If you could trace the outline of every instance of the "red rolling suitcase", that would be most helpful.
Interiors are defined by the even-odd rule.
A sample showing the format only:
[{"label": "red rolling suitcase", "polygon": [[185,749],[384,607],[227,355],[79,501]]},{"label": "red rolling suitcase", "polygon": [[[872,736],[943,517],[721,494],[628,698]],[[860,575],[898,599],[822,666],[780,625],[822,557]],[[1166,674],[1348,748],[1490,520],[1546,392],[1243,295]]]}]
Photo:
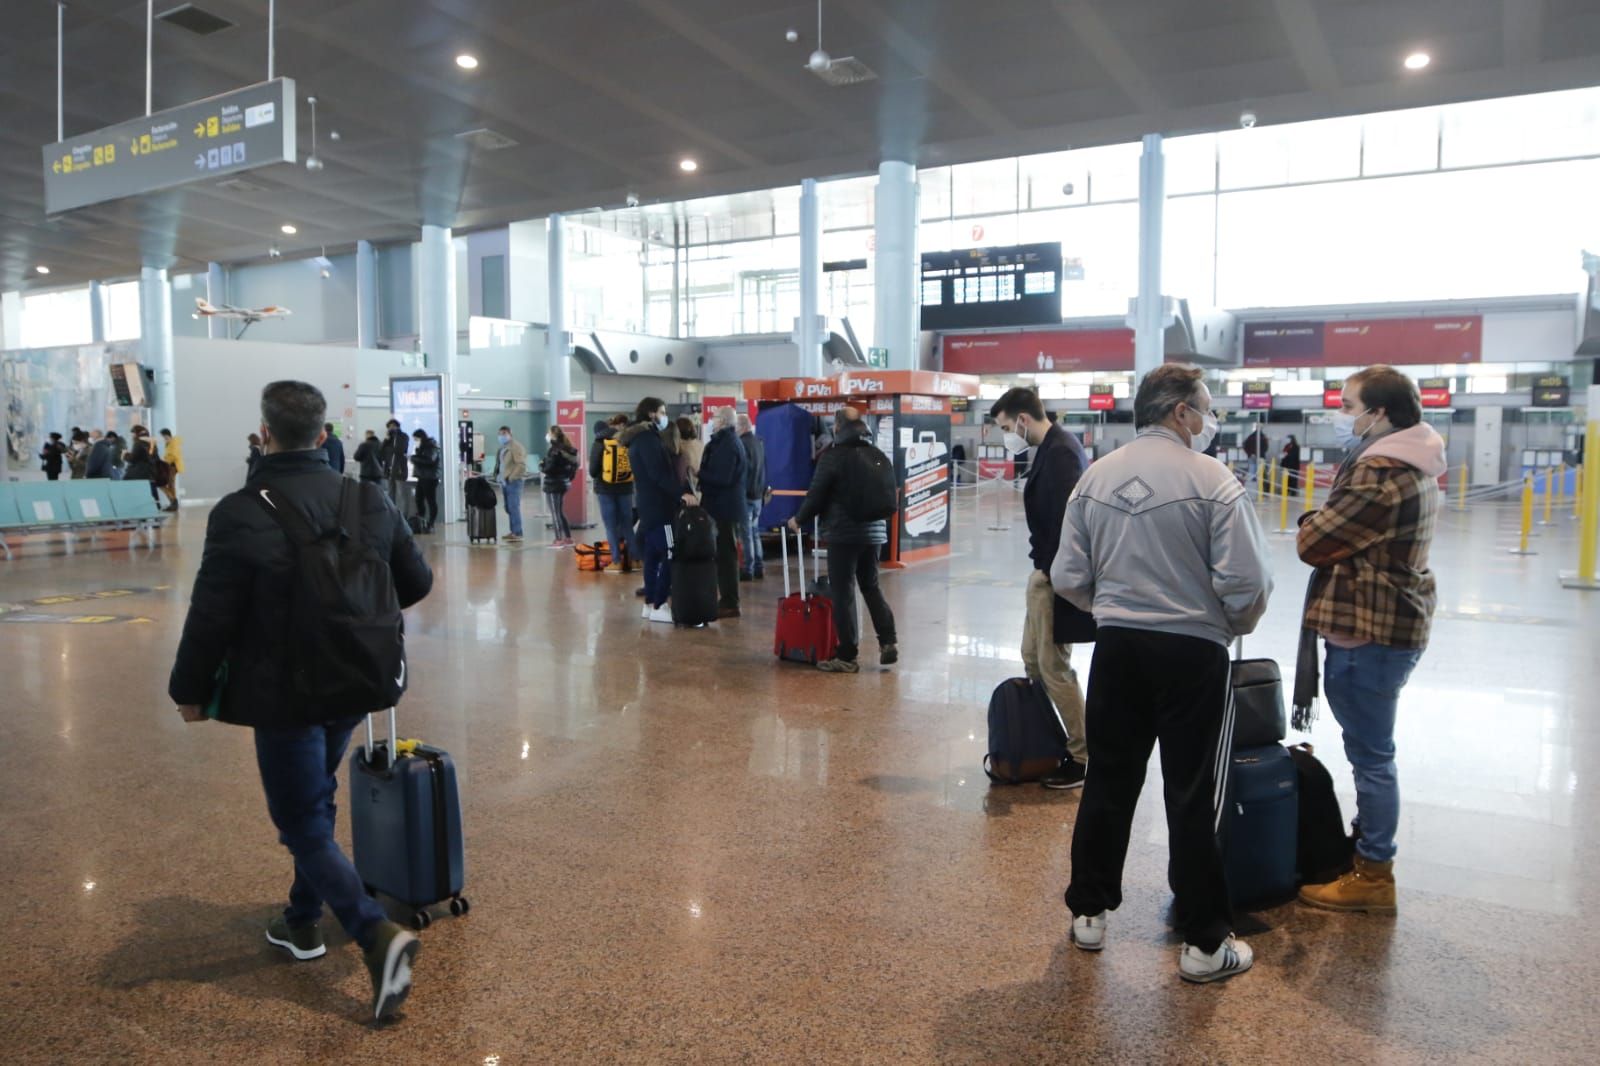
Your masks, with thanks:
[{"label": "red rolling suitcase", "polygon": [[774,651],[778,659],[815,664],[832,658],[836,650],[837,636],[834,625],[832,601],[824,596],[806,593],[804,544],[800,534],[795,533],[799,556],[800,580],[799,591],[792,594],[789,577],[787,547],[787,529],[781,534],[785,595],[779,604]]}]

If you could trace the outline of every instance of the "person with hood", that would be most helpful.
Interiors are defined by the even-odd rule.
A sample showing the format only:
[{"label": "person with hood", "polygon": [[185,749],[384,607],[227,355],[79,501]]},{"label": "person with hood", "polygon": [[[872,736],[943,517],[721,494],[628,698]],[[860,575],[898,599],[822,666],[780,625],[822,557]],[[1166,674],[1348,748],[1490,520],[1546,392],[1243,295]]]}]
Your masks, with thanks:
[{"label": "person with hood", "polygon": [[719,597],[718,618],[740,617],[738,543],[748,516],[745,501],[748,459],[735,427],[735,411],[731,406],[715,408],[712,417],[713,436],[704,449],[699,467],[699,483],[703,507],[716,524],[716,566]]},{"label": "person with hood", "polygon": [[760,516],[769,486],[767,475],[764,443],[756,432],[748,415],[740,414],[737,418],[738,429],[748,462],[745,487],[746,515],[741,531],[744,559],[740,580],[756,580],[764,577],[764,560],[760,529]]},{"label": "person with hood", "polygon": [[595,422],[588,460],[588,470],[597,498],[612,560],[606,570],[610,573],[626,573],[630,571],[630,542],[634,488],[627,450],[618,438],[621,428],[626,425],[626,416],[617,416],[622,425],[613,424],[616,420]]},{"label": "person with hood", "polygon": [[[438,443],[426,434],[423,429],[419,428],[413,432],[412,469],[417,478],[416,499],[419,519],[424,523],[424,532],[431,533],[436,523],[439,511],[438,498],[438,488],[441,466],[441,450]],[[335,443],[335,438],[329,435],[326,445]]]},{"label": "person with hood", "polygon": [[[831,447],[820,454],[813,479],[799,512],[789,520],[788,529],[798,533],[818,516],[822,517],[828,548],[827,560],[829,593],[833,601],[838,640],[834,658],[817,663],[818,670],[831,673],[859,674],[859,623],[856,610],[856,589],[865,601],[879,644],[881,666],[898,662],[895,618],[879,584],[879,552],[888,539],[887,522],[883,519],[860,521],[852,517],[852,499],[870,480],[857,470],[876,448],[858,409],[846,406],[835,413]],[[881,463],[889,461],[879,453]]]},{"label": "person with hood", "polygon": [[550,547],[559,549],[573,545],[570,525],[564,511],[564,499],[579,468],[576,449],[560,425],[552,425],[546,435],[547,451],[540,465],[543,492],[551,517],[553,540]]},{"label": "person with hood", "polygon": [[384,469],[381,457],[382,445],[375,431],[368,429],[361,444],[357,446],[353,457],[357,463],[360,481],[384,482]]},{"label": "person with hood", "polygon": [[68,449],[60,432],[51,432],[45,445],[38,456],[42,462],[41,468],[49,481],[59,480]]},{"label": "person with hood", "polygon": [[668,419],[664,400],[647,396],[637,404],[634,422],[621,432],[619,438],[627,450],[634,481],[638,524],[634,539],[641,557],[645,590],[644,617],[652,621],[672,624],[671,609],[667,606],[670,593],[670,572],[667,533],[680,503],[694,505],[695,499],[673,467],[676,448],[670,449],[664,441],[668,434],[676,434],[676,428]]},{"label": "person with hood", "polygon": [[1395,728],[1399,696],[1427,645],[1437,597],[1428,556],[1440,507],[1439,477],[1447,470],[1445,443],[1437,432],[1423,421],[1419,391],[1410,378],[1389,366],[1377,364],[1347,378],[1334,428],[1350,452],[1337,472],[1326,505],[1302,517],[1297,537],[1298,556],[1315,569],[1308,589],[1294,691],[1294,728],[1308,730],[1317,693],[1317,636],[1326,644],[1324,689],[1353,770],[1358,811],[1354,869],[1329,884],[1303,886],[1300,901],[1322,909],[1392,914],[1397,910],[1393,870],[1400,801],[1395,758]]}]

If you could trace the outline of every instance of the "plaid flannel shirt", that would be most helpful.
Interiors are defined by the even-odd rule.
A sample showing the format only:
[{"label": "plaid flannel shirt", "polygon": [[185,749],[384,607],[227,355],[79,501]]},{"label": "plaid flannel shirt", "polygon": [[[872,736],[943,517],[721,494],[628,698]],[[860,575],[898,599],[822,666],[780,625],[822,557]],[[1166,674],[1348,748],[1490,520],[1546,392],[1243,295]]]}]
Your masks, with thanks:
[{"label": "plaid flannel shirt", "polygon": [[1441,493],[1436,481],[1396,458],[1378,457],[1360,460],[1336,481],[1326,505],[1302,518],[1296,542],[1301,560],[1318,569],[1306,604],[1305,625],[1324,636],[1401,648],[1426,648],[1436,601],[1435,577],[1428,568],[1428,554],[1438,514]]}]

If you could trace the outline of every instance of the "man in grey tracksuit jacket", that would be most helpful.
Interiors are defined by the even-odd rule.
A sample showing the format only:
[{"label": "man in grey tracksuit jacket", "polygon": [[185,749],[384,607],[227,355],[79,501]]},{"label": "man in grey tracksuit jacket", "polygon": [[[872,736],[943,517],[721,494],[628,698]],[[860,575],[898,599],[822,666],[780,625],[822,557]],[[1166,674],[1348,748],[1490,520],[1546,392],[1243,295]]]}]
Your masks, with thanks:
[{"label": "man in grey tracksuit jacket", "polygon": [[1072,841],[1072,879],[1066,895],[1076,946],[1095,951],[1103,944],[1106,912],[1120,905],[1122,871],[1133,815],[1153,746],[1159,739],[1169,834],[1170,866],[1179,927],[1185,938],[1179,969],[1186,981],[1214,981],[1250,968],[1250,948],[1232,937],[1232,916],[1217,838],[1231,749],[1232,711],[1228,649],[1234,638],[1252,631],[1264,612],[1272,586],[1264,537],[1246,492],[1223,464],[1200,453],[1215,436],[1216,424],[1199,370],[1169,364],[1145,376],[1134,404],[1138,438],[1090,466],[1069,501],[1050,578],[1055,592],[1096,617],[1098,633],[1086,703],[1088,771]]}]

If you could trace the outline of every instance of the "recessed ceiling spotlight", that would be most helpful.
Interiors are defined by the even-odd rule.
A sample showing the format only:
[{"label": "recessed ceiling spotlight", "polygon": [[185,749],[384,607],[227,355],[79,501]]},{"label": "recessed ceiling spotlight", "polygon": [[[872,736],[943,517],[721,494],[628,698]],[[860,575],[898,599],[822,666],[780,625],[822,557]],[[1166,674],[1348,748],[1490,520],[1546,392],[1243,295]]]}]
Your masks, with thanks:
[{"label": "recessed ceiling spotlight", "polygon": [[687,173],[691,173],[698,170],[698,164],[693,158],[686,158],[681,160],[679,164],[680,170]]},{"label": "recessed ceiling spotlight", "polygon": [[35,272],[40,275],[48,275],[50,272],[50,268],[45,265],[41,264],[35,266]]},{"label": "recessed ceiling spotlight", "polygon": [[477,69],[479,65],[479,61],[474,55],[467,53],[457,54],[455,59],[457,66],[465,70],[473,70]]},{"label": "recessed ceiling spotlight", "polygon": [[1421,71],[1431,64],[1431,57],[1427,52],[1417,51],[1406,56],[1403,63],[1406,69],[1412,71]]},{"label": "recessed ceiling spotlight", "polygon": [[296,225],[285,223],[280,228],[282,233],[286,235],[295,235],[298,231]]}]

